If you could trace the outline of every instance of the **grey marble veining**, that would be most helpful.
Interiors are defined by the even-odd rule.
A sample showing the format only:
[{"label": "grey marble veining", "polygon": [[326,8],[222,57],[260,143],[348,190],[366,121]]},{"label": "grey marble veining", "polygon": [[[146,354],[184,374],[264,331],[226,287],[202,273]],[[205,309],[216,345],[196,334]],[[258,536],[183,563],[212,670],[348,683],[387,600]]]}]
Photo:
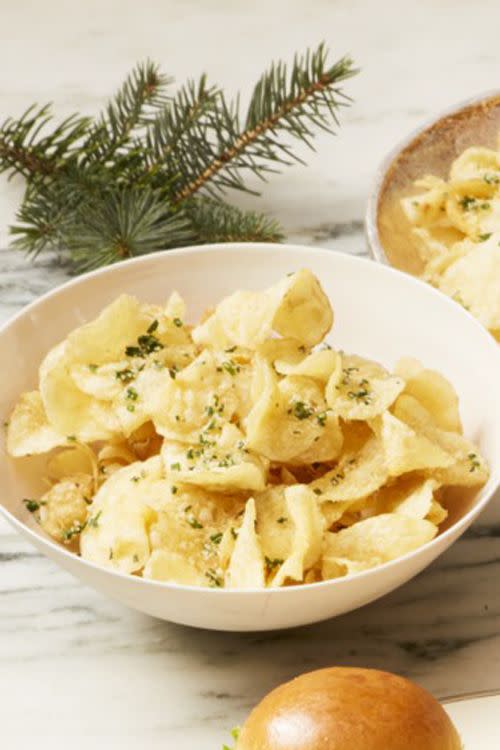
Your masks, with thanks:
[{"label": "grey marble veining", "polygon": [[[164,750],[218,750],[227,732],[267,689],[301,671],[335,663],[384,667],[413,677],[440,696],[500,687],[500,511],[497,500],[459,542],[419,577],[386,598],[346,616],[306,628],[270,634],[236,635],[197,631],[157,621],[122,607],[80,584],[35,551],[0,519],[0,737],[16,748],[105,748]],[[90,0],[78,5],[52,0],[43,6],[30,0],[4,0],[0,13],[0,116],[19,113],[34,101],[53,100],[62,116],[76,109],[95,113],[136,60],[151,56],[180,79],[204,70],[230,90],[243,89],[243,97],[267,60],[293,52],[323,38],[339,52],[351,51],[364,71],[350,86],[356,103],[343,114],[339,138],[319,137],[316,153],[304,153],[309,166],[292,168],[263,186],[263,198],[239,197],[240,204],[264,209],[282,220],[290,241],[364,255],[363,214],[372,176],[384,153],[423,119],[457,100],[498,85],[498,31],[500,7],[496,1],[426,0],[408,7],[393,0],[377,4],[366,0],[276,0],[272,4],[257,0],[249,6],[227,0],[164,1]],[[0,324],[41,294],[65,281],[69,276],[54,255],[42,255],[33,264],[16,250],[0,249]],[[0,247],[7,248],[8,228],[22,193],[21,183],[0,184]]]}]

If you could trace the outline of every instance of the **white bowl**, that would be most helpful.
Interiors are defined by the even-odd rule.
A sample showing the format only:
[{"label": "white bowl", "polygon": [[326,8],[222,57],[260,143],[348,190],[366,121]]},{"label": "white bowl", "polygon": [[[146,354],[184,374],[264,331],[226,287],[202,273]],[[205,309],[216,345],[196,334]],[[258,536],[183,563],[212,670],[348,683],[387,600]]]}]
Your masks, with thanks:
[{"label": "white bowl", "polygon": [[272,590],[232,591],[174,585],[123,575],[82,560],[45,536],[21,501],[38,493],[40,459],[11,460],[6,454],[4,442],[0,446],[0,496],[6,518],[20,533],[61,566],[101,592],[129,606],[163,619],[205,628],[233,631],[253,631],[285,628],[319,621],[354,609],[389,592],[421,571],[465,531],[491,498],[500,481],[500,348],[473,318],[459,306],[420,281],[385,266],[330,251],[274,245],[225,244],[158,253],[119,264],[73,280],[28,306],[0,330],[0,349],[3,353],[0,410],[5,419],[21,392],[37,384],[37,366],[47,351],[73,328],[96,315],[99,310],[124,291],[146,300],[160,303],[175,288],[187,299],[193,317],[237,288],[263,289],[290,271],[307,266],[318,276],[335,309],[335,326],[330,339],[335,346],[379,360],[390,368],[401,355],[413,355],[451,379],[458,390],[466,434],[478,442],[491,467],[491,478],[452,525],[429,544],[397,560],[358,575],[315,584]]}]

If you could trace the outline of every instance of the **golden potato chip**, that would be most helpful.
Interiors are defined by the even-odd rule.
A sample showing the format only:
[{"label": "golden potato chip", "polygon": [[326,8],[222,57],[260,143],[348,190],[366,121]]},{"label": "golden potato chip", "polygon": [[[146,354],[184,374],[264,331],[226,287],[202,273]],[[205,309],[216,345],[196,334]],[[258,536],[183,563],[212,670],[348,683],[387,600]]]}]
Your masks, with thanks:
[{"label": "golden potato chip", "polygon": [[67,441],[65,436],[59,433],[49,424],[40,393],[36,390],[22,394],[9,419],[7,433],[7,451],[11,456],[18,457],[47,452],[58,446],[64,445]]},{"label": "golden potato chip", "polygon": [[485,460],[480,454],[476,445],[459,434],[442,430],[434,425],[431,415],[416,399],[408,395],[400,395],[393,408],[395,416],[451,456],[452,460],[451,464],[433,470],[432,475],[441,485],[477,486],[485,483],[489,476],[489,471]]},{"label": "golden potato chip", "polygon": [[475,179],[491,172],[495,173],[499,170],[500,166],[497,152],[491,149],[482,147],[470,147],[465,150],[453,161],[450,171],[450,179],[453,181],[461,181]]},{"label": "golden potato chip", "polygon": [[242,524],[240,528],[225,578],[226,587],[243,589],[254,588],[264,588],[265,584],[264,565],[264,559],[255,529],[256,519],[255,502],[252,498],[247,501]]},{"label": "golden potato chip", "polygon": [[222,491],[261,490],[265,489],[268,464],[266,460],[249,452],[243,439],[243,433],[234,425],[225,422],[220,429],[202,433],[200,442],[187,447],[183,444],[165,441],[162,450],[162,456],[165,470],[175,481],[202,486]]},{"label": "golden potato chip", "polygon": [[404,381],[400,378],[390,375],[378,364],[356,357],[343,355],[342,360],[342,371],[335,371],[335,382],[331,381],[327,384],[326,396],[328,405],[335,415],[345,420],[365,420],[373,418],[390,407],[404,387]]},{"label": "golden potato chip", "polygon": [[91,442],[95,440],[104,440],[112,438],[119,433],[120,428],[119,421],[109,402],[100,401],[82,392],[77,386],[70,374],[65,348],[66,344],[63,342],[49,352],[40,367],[40,391],[45,410],[49,421],[56,431],[67,436],[75,437],[82,442]]},{"label": "golden potato chip", "polygon": [[93,477],[86,474],[77,474],[68,477],[54,485],[51,489],[42,496],[39,502],[40,508],[39,522],[46,532],[58,541],[68,544],[77,539],[80,533],[87,523],[88,507],[93,495]]},{"label": "golden potato chip", "polygon": [[266,560],[267,566],[280,567],[272,580],[272,586],[281,586],[289,579],[296,582],[303,581],[305,571],[315,565],[321,556],[324,525],[323,518],[319,510],[314,493],[306,485],[293,485],[285,489],[285,498],[289,522],[293,524],[292,544],[286,560]]},{"label": "golden potato chip", "polygon": [[434,492],[438,485],[435,480],[412,476],[401,479],[379,490],[376,496],[376,513],[398,513],[409,517],[426,519],[433,510]]},{"label": "golden potato chip", "polygon": [[99,489],[89,509],[89,517],[80,537],[80,550],[83,558],[99,564],[115,568],[120,571],[130,573],[141,570],[149,559],[150,547],[148,534],[149,528],[157,517],[157,513],[152,506],[153,498],[152,485],[163,477],[160,458],[156,457],[145,462],[137,462],[121,469],[113,474]]},{"label": "golden potato chip", "polygon": [[381,441],[373,436],[358,453],[350,453],[344,454],[336,467],[329,471],[320,478],[312,482],[310,486],[321,502],[351,502],[360,500],[372,494],[386,482],[389,476],[388,470],[384,458],[384,450]]},{"label": "golden potato chip", "polygon": [[[452,263],[443,273],[438,283],[439,290],[454,298],[467,309],[487,328],[493,329],[500,328],[500,231],[487,241],[479,243],[464,256]],[[496,225],[500,228],[500,212]]]},{"label": "golden potato chip", "polygon": [[390,476],[394,477],[408,472],[420,470],[431,470],[450,467],[454,462],[454,458],[436,443],[413,429],[406,423],[400,420],[389,412],[385,412],[371,422],[383,445],[386,465]]},{"label": "golden potato chip", "polygon": [[239,405],[240,394],[235,384],[244,368],[231,362],[229,356],[220,362],[214,353],[204,349],[195,360],[173,378],[166,382],[163,390],[159,391],[157,400],[153,401],[149,397],[148,408],[153,408],[152,417],[157,431],[166,438],[187,443],[197,442],[199,436],[199,432],[214,422],[219,423],[223,420],[231,420]]},{"label": "golden potato chip", "polygon": [[206,585],[206,581],[194,565],[190,561],[180,554],[166,549],[155,549],[152,553],[144,568],[143,577],[155,580],[178,583],[184,585],[190,585],[197,586]]},{"label": "golden potato chip", "polygon": [[51,457],[47,463],[47,473],[49,478],[53,480],[61,480],[69,476],[80,474],[84,474],[89,475],[93,478],[95,487],[97,487],[99,476],[98,460],[93,450],[86,444],[75,443],[69,448],[60,451]]},{"label": "golden potato chip", "polygon": [[257,375],[259,387],[254,388],[259,394],[245,422],[248,445],[249,449],[266,457],[271,460],[300,465],[317,461],[332,460],[338,456],[342,445],[342,434],[338,421],[327,408],[321,389],[315,380],[301,376],[288,376],[279,381],[267,363],[260,363]]},{"label": "golden potato chip", "polygon": [[339,365],[341,360],[341,355],[330,349],[316,350],[298,362],[291,362],[284,359],[276,359],[274,363],[276,371],[281,374],[286,375],[306,376],[326,382]]},{"label": "golden potato chip", "polygon": [[414,397],[430,412],[436,425],[442,429],[462,433],[462,427],[460,418],[458,397],[454,388],[446,378],[436,371],[424,368],[419,361],[411,358],[403,358],[395,365],[395,373],[405,380],[404,393]]},{"label": "golden potato chip", "polygon": [[320,343],[330,330],[333,324],[333,313],[329,300],[316,277],[308,269],[303,269],[288,276],[269,291],[279,302],[275,309],[272,325],[273,330],[284,337],[292,338],[309,347]]},{"label": "golden potato chip", "polygon": [[359,522],[347,528],[335,533],[326,532],[325,537],[323,554],[325,558],[344,558],[358,562],[370,562],[370,567],[387,562],[410,552],[432,540],[437,532],[436,526],[428,521],[395,513],[388,513],[375,516]]},{"label": "golden potato chip", "polygon": [[270,560],[284,560],[289,556],[293,545],[292,541],[294,530],[293,518],[289,515],[287,503],[285,497],[285,486],[278,485],[269,487],[263,492],[255,495],[256,518],[256,528],[263,554]]},{"label": "golden potato chip", "polygon": [[203,323],[195,328],[192,333],[194,341],[198,344],[219,349],[225,349],[234,345],[253,349],[270,337],[273,332],[296,340],[301,344],[311,346],[319,343],[330,329],[333,321],[333,315],[330,304],[319,283],[310,271],[302,270],[289,276],[264,292],[239,291],[224,299],[217,307],[214,313]]}]

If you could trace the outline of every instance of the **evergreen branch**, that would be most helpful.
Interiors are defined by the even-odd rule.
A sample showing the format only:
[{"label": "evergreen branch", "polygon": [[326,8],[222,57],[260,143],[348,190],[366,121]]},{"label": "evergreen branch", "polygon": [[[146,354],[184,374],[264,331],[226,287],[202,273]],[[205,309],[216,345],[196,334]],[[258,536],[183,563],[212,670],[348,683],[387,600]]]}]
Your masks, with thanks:
[{"label": "evergreen branch", "polygon": [[41,135],[53,118],[50,112],[50,104],[39,108],[32,106],[17,120],[9,118],[0,126],[0,172],[8,171],[12,174],[19,173],[28,179],[45,178],[51,175],[65,163],[75,151],[90,122],[89,118],[71,115],[47,135]]},{"label": "evergreen branch", "polygon": [[281,242],[284,238],[281,228],[275,220],[253,211],[244,211],[236,207],[208,197],[199,197],[184,207],[184,212],[190,222],[196,241],[208,243],[231,242]]},{"label": "evergreen branch", "polygon": [[181,214],[172,211],[162,195],[151,190],[132,187],[108,188],[103,195],[94,196],[78,207],[71,221],[63,228],[62,239],[69,252],[75,268],[78,272],[86,271],[125,259],[187,243],[193,239],[187,219]]},{"label": "evergreen branch", "polygon": [[[192,134],[200,130],[207,121],[207,115],[215,110],[221,92],[215,87],[207,87],[206,75],[202,75],[197,85],[194,81],[188,81],[158,114],[150,124],[146,136],[146,150],[149,173],[155,173],[162,168],[171,173],[176,171],[181,160],[180,155],[191,145]],[[165,162],[170,165],[165,168]]]},{"label": "evergreen branch", "polygon": [[241,180],[238,174],[239,169],[250,168],[261,178],[268,169],[266,160],[289,163],[287,157],[296,158],[288,147],[280,147],[275,137],[281,129],[311,146],[312,131],[308,126],[308,122],[330,131],[329,118],[338,124],[337,109],[348,100],[339,87],[340,83],[356,73],[351,59],[346,56],[330,67],[326,66],[326,49],[322,43],[316,51],[295,59],[291,75],[287,76],[286,67],[281,61],[272,65],[259,81],[254,89],[243,130],[238,128],[238,114],[224,103],[212,126],[223,148],[208,161],[203,169],[178,191],[174,197],[174,202],[185,200],[216,179],[223,170],[229,174],[219,187],[241,187]]},{"label": "evergreen branch", "polygon": [[190,81],[172,97],[166,97],[165,88],[170,81],[150,61],[136,67],[102,114],[95,121],[74,115],[50,131],[52,116],[49,107],[32,107],[18,120],[9,119],[0,126],[0,171],[20,172],[27,180],[27,191],[11,231],[16,245],[34,256],[48,247],[59,250],[79,272],[136,255],[194,242],[249,241],[280,241],[283,235],[277,222],[253,211],[247,212],[222,202],[221,193],[230,188],[251,192],[243,177],[249,171],[261,178],[283,166],[301,160],[281,137],[285,135],[311,146],[315,128],[331,131],[338,125],[338,109],[349,101],[341,88],[342,82],[356,72],[349,57],[328,67],[323,44],[317,50],[295,59],[290,74],[282,61],[272,65],[256,84],[245,118],[240,117],[239,100],[227,101],[221,89],[208,85],[204,75],[197,83]]},{"label": "evergreen branch", "polygon": [[172,82],[172,79],[160,73],[158,66],[149,60],[136,66],[114,97],[92,127],[83,147],[85,153],[84,164],[90,161],[107,162],[127,143],[135,131],[147,126],[156,110],[163,108],[168,101],[164,93],[165,87]]}]

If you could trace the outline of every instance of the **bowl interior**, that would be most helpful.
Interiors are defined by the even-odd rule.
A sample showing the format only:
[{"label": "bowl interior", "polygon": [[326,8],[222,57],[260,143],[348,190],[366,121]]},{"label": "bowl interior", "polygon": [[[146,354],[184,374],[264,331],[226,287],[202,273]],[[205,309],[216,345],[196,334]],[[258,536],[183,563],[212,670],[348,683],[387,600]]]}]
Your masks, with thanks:
[{"label": "bowl interior", "polygon": [[410,231],[410,225],[400,205],[401,198],[419,192],[413,186],[414,180],[429,173],[447,179],[451,162],[467,148],[474,146],[497,147],[500,130],[500,94],[496,93],[461,107],[441,117],[415,135],[387,159],[382,166],[377,191],[372,203],[373,215],[367,217],[375,234],[374,242],[379,243],[387,261],[395,267],[413,274],[418,274],[422,269],[422,263]]},{"label": "bowl interior", "polygon": [[[375,359],[391,368],[402,355],[414,356],[451,379],[458,391],[466,434],[478,441],[493,471],[487,486],[474,496],[457,501],[453,515],[454,520],[489,497],[500,476],[500,392],[498,388],[500,365],[497,346],[475,320],[458,306],[420,281],[379,264],[333,252],[298,247],[255,245],[225,245],[161,253],[121,264],[73,281],[28,307],[0,330],[0,348],[3,353],[2,376],[3,386],[0,392],[0,414],[6,420],[21,391],[36,387],[38,365],[48,350],[76,326],[93,317],[120,293],[127,292],[152,302],[163,302],[175,288],[186,298],[191,319],[196,320],[204,309],[238,288],[262,289],[291,271],[307,266],[318,276],[332,303],[335,313],[335,324],[329,339],[333,346]],[[39,536],[44,535],[23,505],[22,498],[36,495],[42,487],[44,458],[9,459],[6,453],[3,433],[0,439],[0,502],[8,512],[27,525]]]}]

